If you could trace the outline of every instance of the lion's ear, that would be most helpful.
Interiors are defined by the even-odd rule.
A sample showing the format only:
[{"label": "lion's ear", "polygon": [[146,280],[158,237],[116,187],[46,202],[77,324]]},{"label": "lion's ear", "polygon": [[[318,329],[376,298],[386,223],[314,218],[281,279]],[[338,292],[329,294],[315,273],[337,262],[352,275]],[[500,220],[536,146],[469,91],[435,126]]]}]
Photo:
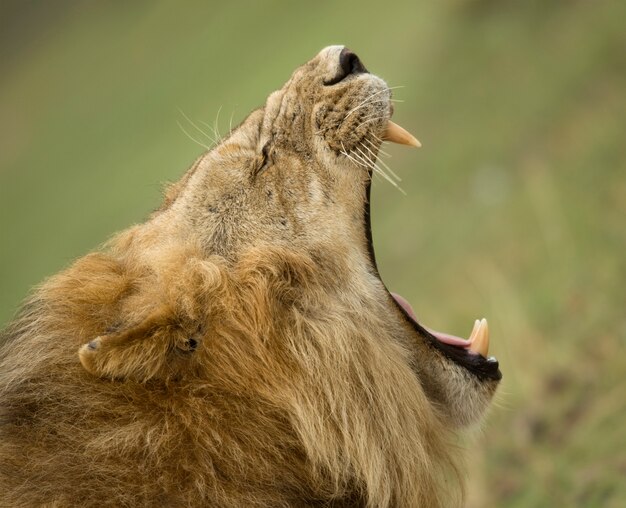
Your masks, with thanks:
[{"label": "lion's ear", "polygon": [[153,313],[136,326],[122,331],[97,337],[79,348],[78,354],[81,364],[87,371],[95,376],[121,380],[130,379],[141,382],[156,378],[165,379],[180,374],[182,362],[197,348],[199,339],[197,334],[189,333],[179,324],[168,311],[162,309]]}]

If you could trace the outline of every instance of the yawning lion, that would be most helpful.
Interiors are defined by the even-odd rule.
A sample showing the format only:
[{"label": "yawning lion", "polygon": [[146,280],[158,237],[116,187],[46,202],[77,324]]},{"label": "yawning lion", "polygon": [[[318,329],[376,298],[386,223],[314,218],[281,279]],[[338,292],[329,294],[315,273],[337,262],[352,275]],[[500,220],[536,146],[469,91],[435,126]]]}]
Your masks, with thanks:
[{"label": "yawning lion", "polygon": [[487,408],[501,376],[496,359],[487,357],[487,321],[478,321],[468,341],[432,331],[419,324],[405,299],[388,291],[378,275],[372,243],[369,197],[372,172],[382,140],[418,145],[417,139],[391,121],[391,91],[384,81],[368,72],[356,55],[340,45],[323,49],[213,149],[201,156],[179,182],[168,188],[163,206],[146,221],[117,235],[100,251],[85,256],[38,288],[4,333],[0,353],[0,493],[2,506],[172,506],[258,507],[307,506],[434,507],[458,504],[461,481],[453,431],[478,420]]}]

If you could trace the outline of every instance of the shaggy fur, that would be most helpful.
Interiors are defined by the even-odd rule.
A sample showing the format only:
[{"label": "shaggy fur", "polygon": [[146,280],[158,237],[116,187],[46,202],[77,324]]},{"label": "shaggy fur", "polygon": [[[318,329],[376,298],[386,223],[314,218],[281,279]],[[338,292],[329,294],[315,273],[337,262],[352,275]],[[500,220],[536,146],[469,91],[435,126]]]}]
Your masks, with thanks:
[{"label": "shaggy fur", "polygon": [[214,149],[201,157],[180,181],[169,188],[164,205],[149,220],[118,235],[99,252],[89,254],[36,290],[15,321],[4,331],[0,353],[0,493],[2,506],[173,506],[257,507],[304,506],[436,507],[458,504],[460,489],[451,430],[476,420],[490,401],[498,381],[479,378],[435,349],[408,321],[380,281],[370,252],[367,214],[370,173],[353,165],[348,156],[365,141],[377,151],[380,135],[390,115],[390,93],[383,80],[363,72],[342,76],[341,47],[329,47],[296,71],[289,81]]}]

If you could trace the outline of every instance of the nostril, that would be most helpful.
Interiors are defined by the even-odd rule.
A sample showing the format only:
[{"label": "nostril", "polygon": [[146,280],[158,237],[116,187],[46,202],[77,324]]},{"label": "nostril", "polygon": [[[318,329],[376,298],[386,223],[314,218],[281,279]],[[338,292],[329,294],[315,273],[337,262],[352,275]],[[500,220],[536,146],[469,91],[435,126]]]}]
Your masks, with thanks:
[{"label": "nostril", "polygon": [[338,83],[348,76],[352,74],[364,73],[368,72],[356,54],[344,47],[339,56],[339,69],[337,75],[330,80],[323,83],[328,86],[333,85]]},{"label": "nostril", "polygon": [[364,66],[356,54],[347,49],[343,49],[340,55],[340,65],[345,75],[367,72]]}]

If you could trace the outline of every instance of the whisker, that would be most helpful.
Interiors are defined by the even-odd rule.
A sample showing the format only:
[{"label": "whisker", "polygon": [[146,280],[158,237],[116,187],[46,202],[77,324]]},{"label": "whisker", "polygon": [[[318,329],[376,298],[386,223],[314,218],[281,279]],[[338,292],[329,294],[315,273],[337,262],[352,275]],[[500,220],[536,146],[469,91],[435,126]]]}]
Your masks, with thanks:
[{"label": "whisker", "polygon": [[[367,97],[362,101],[350,110],[341,120],[338,125],[332,125],[316,131],[317,134],[321,134],[333,128],[339,129],[343,123],[349,116],[365,106],[369,103],[376,99],[378,95],[387,91],[390,91],[395,89],[404,88],[403,84],[398,86],[388,87],[373,93]],[[365,117],[367,119],[379,113],[375,112]],[[402,100],[395,99],[389,99],[393,101],[400,102]],[[357,128],[364,124],[365,123],[361,123]],[[380,98],[381,102],[384,101]]]},{"label": "whisker", "polygon": [[217,139],[221,139],[222,137],[219,131],[219,119],[222,108],[222,105],[219,106],[217,114],[214,123],[214,132],[216,135]]},{"label": "whisker", "polygon": [[234,109],[231,113],[229,121],[229,135],[232,131],[232,124],[234,113]]},{"label": "whisker", "polygon": [[[371,149],[364,144],[363,140],[359,143],[360,147],[361,147],[369,152],[368,159],[370,155],[372,159],[375,162],[378,158],[377,154]],[[356,148],[363,153],[359,147]]]},{"label": "whisker", "polygon": [[380,120],[384,117],[378,116],[377,117],[366,119],[368,120],[365,120],[355,127],[354,130],[355,130],[361,127],[366,124],[375,121]]},{"label": "whisker", "polygon": [[370,169],[374,169],[374,163],[368,159],[352,151],[352,155],[363,163],[364,166],[370,168]]},{"label": "whisker", "polygon": [[206,135],[214,144],[218,144],[219,140],[219,139],[215,134],[214,127],[209,124],[203,121],[199,121],[199,123],[200,123],[212,131],[213,131],[214,136],[211,136],[207,134]]},{"label": "whisker", "polygon": [[218,110],[216,119],[213,125],[211,125],[203,121],[199,122],[213,132],[213,137],[210,138],[214,144],[218,144],[222,140],[222,136],[219,131],[218,127],[218,123],[220,112],[223,106],[220,106]]},{"label": "whisker", "polygon": [[368,102],[381,93],[382,93],[388,90],[385,89],[381,90],[377,91],[379,92],[375,92],[367,97],[348,112],[345,118],[347,118],[353,112],[360,107]]},{"label": "whisker", "polygon": [[211,150],[211,148],[203,143],[199,141],[189,134],[181,124],[181,123],[177,121],[177,123],[179,127],[184,133],[190,139],[199,145],[207,149],[207,150]]},{"label": "whisker", "polygon": [[[383,165],[383,167],[387,169],[391,176],[395,178],[398,182],[402,181],[401,177],[400,177],[383,161],[379,158],[378,157],[378,162]],[[361,142],[361,146],[367,150],[376,160],[376,155],[366,146],[362,143]]]},{"label": "whisker", "polygon": [[381,146],[379,144],[378,146],[372,142],[369,138],[365,137],[364,140],[365,141],[374,149],[377,149],[379,152],[380,153],[386,156],[391,158],[392,157],[390,154],[383,150]]},{"label": "whisker", "polygon": [[377,166],[375,164],[375,168],[383,178],[389,182],[394,187],[404,195],[406,196],[407,194],[398,184],[383,171]]},{"label": "whisker", "polygon": [[379,176],[380,175],[376,172],[373,172],[373,177],[377,180],[375,181],[381,182],[384,180]]},{"label": "whisker", "polygon": [[[383,170],[378,166],[377,166],[375,162],[371,162],[371,168],[383,177],[403,194],[406,195],[406,192]],[[369,160],[362,150],[358,147],[355,147],[363,156],[366,160]],[[357,155],[355,152],[354,154],[356,157]]]},{"label": "whisker", "polygon": [[197,124],[186,115],[182,109],[178,108],[179,111],[188,122],[191,126],[192,126],[205,137],[214,144],[217,144],[216,140],[200,128]]},{"label": "whisker", "polygon": [[359,108],[364,105],[378,95],[382,93],[387,92],[393,89],[400,88],[404,87],[402,86],[398,86],[396,87],[388,87],[373,93],[359,104],[352,109],[348,113],[344,118],[344,120],[348,117],[355,111]]},{"label": "whisker", "polygon": [[361,155],[371,161],[373,164],[376,163],[377,156],[373,151],[369,150],[369,154],[364,152],[361,148],[366,148],[362,143],[361,141],[355,148]]},{"label": "whisker", "polygon": [[346,119],[352,114],[361,109],[365,107],[369,104],[374,102],[376,100],[380,100],[380,102],[384,102],[377,97],[371,96],[363,102],[350,110],[343,119],[342,121]]},{"label": "whisker", "polygon": [[354,158],[349,154],[347,152],[343,151],[344,152],[340,152],[344,155],[357,167],[365,167],[367,170],[367,166],[365,166]]},{"label": "whisker", "polygon": [[[377,168],[382,174],[383,172],[388,179],[390,175],[388,175],[381,170],[381,168],[376,165],[376,160],[371,160],[357,145],[355,148],[359,153],[362,160],[366,160],[369,164],[372,169],[373,169]],[[355,156],[359,155],[354,152],[353,152]]]},{"label": "whisker", "polygon": [[378,141],[381,143],[384,141],[385,140],[383,140],[373,133],[370,133],[372,137],[373,137]]},{"label": "whisker", "polygon": [[358,154],[353,151],[348,152],[342,141],[341,145],[343,150],[340,152],[355,164],[370,170],[372,171],[373,176],[379,176],[385,179],[404,195],[406,195],[406,193],[389,175],[373,162],[357,147],[361,155]]},{"label": "whisker", "polygon": [[368,166],[363,164],[354,158],[345,148],[342,141],[342,145],[343,151],[340,153],[342,153],[353,162],[363,167],[370,167]]},{"label": "whisker", "polygon": [[402,180],[402,178],[393,171],[383,160],[379,158],[378,161],[379,163],[383,165],[383,166],[391,175],[394,178],[399,182],[403,181]]},{"label": "whisker", "polygon": [[351,156],[348,154],[344,152],[341,152],[357,167],[361,166],[362,168],[362,165]]},{"label": "whisker", "polygon": [[200,123],[209,129],[213,132],[213,142],[217,144],[220,140],[218,133],[216,133],[214,126],[211,125],[206,122],[202,121],[199,121]]},{"label": "whisker", "polygon": [[362,118],[362,120],[370,119],[371,118],[376,117],[380,119],[384,118],[383,117],[380,111],[376,111]]}]

